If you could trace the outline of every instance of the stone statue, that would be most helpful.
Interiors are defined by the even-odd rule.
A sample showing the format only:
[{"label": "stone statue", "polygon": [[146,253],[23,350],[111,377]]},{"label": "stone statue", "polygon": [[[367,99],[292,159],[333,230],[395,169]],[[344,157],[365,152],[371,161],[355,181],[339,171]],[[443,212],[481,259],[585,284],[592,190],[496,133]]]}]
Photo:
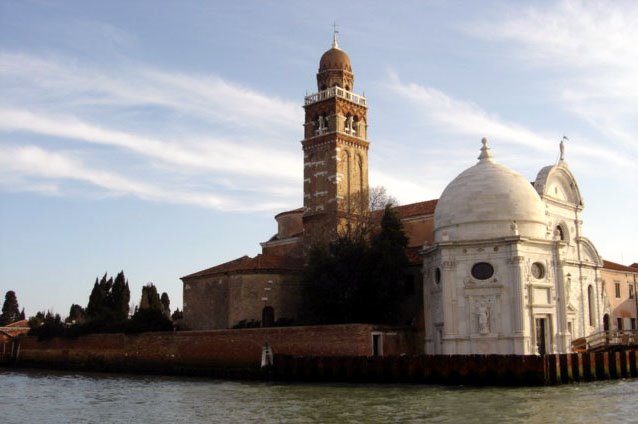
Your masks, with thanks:
[{"label": "stone statue", "polygon": [[566,280],[565,289],[565,297],[568,304],[570,300],[571,284],[571,277],[568,273]]},{"label": "stone statue", "polygon": [[479,332],[484,335],[490,333],[489,326],[489,309],[486,305],[482,302],[478,304],[477,309],[478,320],[479,328]]},{"label": "stone statue", "polygon": [[560,149],[560,161],[563,161],[565,152],[564,141],[568,140],[569,139],[565,136],[562,137],[559,147]]}]

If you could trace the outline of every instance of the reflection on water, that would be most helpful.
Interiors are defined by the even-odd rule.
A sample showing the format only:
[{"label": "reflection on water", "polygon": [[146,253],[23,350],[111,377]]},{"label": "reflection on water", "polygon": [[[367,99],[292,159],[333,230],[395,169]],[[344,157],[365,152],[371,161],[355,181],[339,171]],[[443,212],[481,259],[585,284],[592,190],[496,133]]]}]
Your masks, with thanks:
[{"label": "reflection on water", "polygon": [[253,382],[233,382],[188,378],[127,376],[102,374],[0,369],[0,421],[7,424],[30,423],[219,423],[426,423],[585,423],[638,422],[634,408],[638,397],[638,380],[621,380],[555,387],[517,388],[480,388],[424,386],[375,385],[281,384]]}]

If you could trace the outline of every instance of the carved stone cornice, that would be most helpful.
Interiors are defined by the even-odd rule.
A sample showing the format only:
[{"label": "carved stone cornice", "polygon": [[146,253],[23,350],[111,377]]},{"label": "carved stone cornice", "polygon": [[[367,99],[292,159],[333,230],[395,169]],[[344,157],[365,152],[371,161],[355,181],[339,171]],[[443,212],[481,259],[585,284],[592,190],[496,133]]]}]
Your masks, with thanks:
[{"label": "carved stone cornice", "polygon": [[457,265],[457,262],[455,261],[442,261],[441,264],[441,268],[446,270],[455,269]]},{"label": "carved stone cornice", "polygon": [[508,258],[507,261],[508,264],[519,264],[524,262],[525,261],[525,257],[521,256],[513,256],[515,257]]}]

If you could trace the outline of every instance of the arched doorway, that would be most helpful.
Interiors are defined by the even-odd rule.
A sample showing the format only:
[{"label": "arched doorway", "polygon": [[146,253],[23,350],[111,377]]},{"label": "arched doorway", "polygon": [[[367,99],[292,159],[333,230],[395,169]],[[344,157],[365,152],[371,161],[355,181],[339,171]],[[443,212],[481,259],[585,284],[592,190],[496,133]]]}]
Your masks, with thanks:
[{"label": "arched doorway", "polygon": [[267,306],[263,308],[262,313],[262,327],[271,327],[273,326],[275,321],[274,318],[274,310],[271,306]]}]

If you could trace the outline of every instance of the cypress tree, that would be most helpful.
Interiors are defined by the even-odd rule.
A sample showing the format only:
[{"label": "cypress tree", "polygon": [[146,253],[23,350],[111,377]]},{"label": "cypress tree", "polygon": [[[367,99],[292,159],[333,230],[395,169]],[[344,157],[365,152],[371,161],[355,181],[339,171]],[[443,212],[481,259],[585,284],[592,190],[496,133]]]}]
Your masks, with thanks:
[{"label": "cypress tree", "polygon": [[15,292],[10,290],[6,292],[5,299],[2,308],[2,312],[0,315],[0,325],[6,325],[14,322],[19,320],[21,316],[17,299]]},{"label": "cypress tree", "polygon": [[165,292],[163,292],[160,299],[162,305],[162,309],[164,313],[167,317],[170,317],[170,300],[168,294]]},{"label": "cypress tree", "polygon": [[95,318],[99,316],[103,311],[106,298],[106,294],[103,288],[106,282],[106,273],[103,278],[104,284],[98,283],[98,279],[96,278],[92,291],[89,298],[89,302],[86,308],[86,313],[89,318]]},{"label": "cypress tree", "polygon": [[139,307],[131,319],[128,331],[133,332],[162,331],[169,331],[173,329],[171,321],[164,311],[164,307],[156,288],[152,283],[149,283],[142,288],[142,293]]},{"label": "cypress tree", "polygon": [[128,316],[129,311],[130,293],[128,282],[125,278],[123,271],[121,271],[116,277],[112,285],[110,306],[115,318],[118,319],[125,320]]},{"label": "cypress tree", "polygon": [[367,315],[376,317],[377,322],[395,325],[398,318],[399,298],[399,284],[403,281],[405,269],[409,263],[405,250],[408,240],[401,221],[391,205],[386,205],[382,219],[380,231],[374,236],[371,244],[368,268],[370,272],[366,299],[364,303],[368,305]]}]

